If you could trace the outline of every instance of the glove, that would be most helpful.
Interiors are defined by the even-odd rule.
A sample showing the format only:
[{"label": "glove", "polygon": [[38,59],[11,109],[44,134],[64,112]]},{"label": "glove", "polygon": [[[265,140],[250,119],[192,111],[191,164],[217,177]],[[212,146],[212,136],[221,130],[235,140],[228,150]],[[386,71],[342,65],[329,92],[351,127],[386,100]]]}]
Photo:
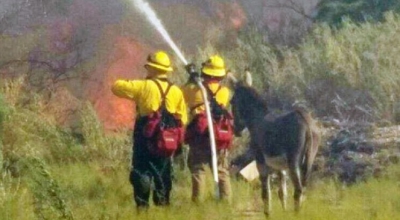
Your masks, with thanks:
[{"label": "glove", "polygon": [[191,63],[187,65],[186,64],[185,68],[188,74],[192,76],[193,75],[199,75],[197,71],[196,72],[196,67],[194,63]]},{"label": "glove", "polygon": [[188,83],[195,83],[196,80],[195,79],[200,76],[199,72],[196,71],[196,67],[194,63],[191,63],[187,65],[186,64],[185,69],[189,75],[189,78]]}]

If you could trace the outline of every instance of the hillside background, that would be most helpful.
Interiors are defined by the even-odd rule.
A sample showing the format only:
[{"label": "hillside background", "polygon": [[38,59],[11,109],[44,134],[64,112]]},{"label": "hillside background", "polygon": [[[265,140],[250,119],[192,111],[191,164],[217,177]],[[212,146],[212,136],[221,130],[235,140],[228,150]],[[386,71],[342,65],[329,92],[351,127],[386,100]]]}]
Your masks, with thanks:
[{"label": "hillside background", "polygon": [[[135,78],[142,77],[144,73],[143,64],[148,53],[155,50],[162,49],[172,52],[160,36],[147,22],[132,5],[130,1],[117,0],[112,2],[99,0],[95,1],[76,0],[72,1],[18,1],[5,0],[0,3],[1,13],[0,21],[1,45],[3,51],[9,51],[0,57],[0,74],[5,78],[27,75],[29,83],[37,90],[49,92],[57,96],[64,88],[71,97],[81,100],[89,99],[93,104],[107,129],[115,129],[121,127],[130,127],[132,123],[132,104],[117,99],[110,94],[109,85],[117,78]],[[237,47],[237,34],[249,26],[259,28],[265,38],[270,38],[271,42],[282,45],[292,45],[299,41],[299,35],[304,35],[304,27],[299,28],[298,33],[290,33],[289,23],[295,19],[305,27],[310,25],[305,17],[288,8],[280,7],[281,2],[269,1],[194,1],[186,0],[178,1],[174,0],[158,1],[154,0],[149,2],[157,12],[174,40],[181,48],[189,59],[199,63],[202,57],[197,56],[199,50],[203,50],[208,45],[221,49],[229,50]],[[66,101],[69,105],[59,103],[62,123],[71,123],[70,114],[64,114],[75,110],[72,102]],[[292,7],[298,7],[306,13],[311,14],[317,4],[309,1],[299,1]],[[288,39],[281,39],[281,32],[289,32],[283,36]],[[175,66],[182,66],[178,59]],[[174,74],[184,75],[179,71]]]},{"label": "hillside background", "polygon": [[[210,54],[218,53],[224,57],[228,67],[240,78],[246,68],[253,73],[256,88],[265,98],[274,114],[284,112],[299,104],[311,110],[320,123],[324,136],[314,173],[315,182],[308,193],[310,198],[300,219],[393,219],[400,214],[398,195],[399,169],[395,166],[400,160],[400,131],[398,125],[400,121],[400,2],[396,0],[251,0],[148,0],[187,59],[199,65]],[[134,103],[114,97],[109,88],[117,78],[136,79],[145,75],[143,65],[149,52],[161,49],[168,51],[173,58],[175,70],[173,79],[177,84],[185,82],[187,77],[182,64],[161,37],[134,8],[131,1],[83,0],[2,0],[0,6],[0,157],[0,219],[135,219],[131,198],[132,190],[127,180],[132,145],[130,136],[135,116]],[[176,165],[177,176],[173,193],[175,202],[170,210],[155,209],[154,215],[139,218],[155,219],[162,216],[168,219],[187,219],[181,208],[191,210],[195,219],[226,219],[247,217],[257,219],[263,218],[258,183],[248,183],[234,179],[235,201],[230,207],[214,203],[212,196],[204,206],[192,207],[189,203],[190,177],[178,158]],[[245,151],[246,139],[237,139],[233,158]],[[292,219],[296,217],[284,212],[276,205],[277,217]]]}]

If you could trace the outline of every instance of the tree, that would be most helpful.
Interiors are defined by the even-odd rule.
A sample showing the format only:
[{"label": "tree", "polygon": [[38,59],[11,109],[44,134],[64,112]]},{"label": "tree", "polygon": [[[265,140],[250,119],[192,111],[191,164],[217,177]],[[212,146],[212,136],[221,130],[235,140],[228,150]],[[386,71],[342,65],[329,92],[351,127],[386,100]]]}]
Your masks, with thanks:
[{"label": "tree", "polygon": [[85,66],[83,69],[83,65],[94,58],[98,49],[98,42],[103,30],[106,25],[118,22],[124,10],[122,1],[117,1],[99,0],[95,2],[83,0],[33,0],[29,1],[21,0],[4,0],[0,2],[0,44],[2,49],[6,48],[9,52],[0,54],[0,74],[6,75],[10,73],[9,69],[23,68],[24,71],[11,71],[19,74],[23,73],[28,75],[27,79],[34,89],[42,90],[55,82],[65,81],[72,76],[71,73],[81,76],[91,67]]},{"label": "tree", "polygon": [[348,18],[355,22],[378,22],[384,20],[384,13],[388,11],[400,12],[400,1],[396,0],[322,0],[318,6],[318,12],[316,17],[316,21],[326,22],[331,25],[336,27],[340,26],[344,18]]}]

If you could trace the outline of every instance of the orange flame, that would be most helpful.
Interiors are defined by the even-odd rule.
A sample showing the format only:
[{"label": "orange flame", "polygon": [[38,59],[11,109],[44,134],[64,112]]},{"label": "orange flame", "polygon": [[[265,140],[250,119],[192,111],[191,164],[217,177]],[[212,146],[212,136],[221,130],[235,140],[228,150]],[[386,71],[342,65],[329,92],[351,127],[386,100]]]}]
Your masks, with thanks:
[{"label": "orange flame", "polygon": [[97,91],[94,95],[98,97],[95,103],[95,108],[99,116],[99,117],[103,122],[105,130],[116,130],[120,129],[133,128],[133,126],[135,115],[135,106],[132,100],[122,99],[113,95],[110,88],[117,79],[134,79],[142,76],[143,68],[142,68],[149,50],[149,49],[134,41],[124,37],[117,37],[115,41],[114,51],[110,55],[112,61],[110,63],[108,69],[104,71],[105,75],[103,83],[105,85]]}]

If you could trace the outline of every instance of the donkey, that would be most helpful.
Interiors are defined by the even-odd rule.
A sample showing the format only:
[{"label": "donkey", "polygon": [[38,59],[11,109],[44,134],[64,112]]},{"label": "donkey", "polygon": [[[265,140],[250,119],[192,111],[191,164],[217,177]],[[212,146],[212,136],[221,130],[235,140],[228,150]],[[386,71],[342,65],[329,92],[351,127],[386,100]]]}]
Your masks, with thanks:
[{"label": "donkey", "polygon": [[252,81],[250,73],[246,71],[246,78],[244,82],[237,80],[232,74],[228,74],[228,78],[234,89],[234,94],[231,100],[232,111],[234,118],[234,131],[236,136],[240,136],[241,132],[247,127],[250,137],[250,148],[253,152],[256,160],[262,186],[262,198],[264,202],[264,213],[268,216],[271,211],[271,190],[270,183],[271,175],[278,170],[278,176],[280,180],[280,188],[278,192],[283,209],[286,209],[286,173],[287,171],[294,186],[294,203],[295,211],[299,211],[301,205],[303,193],[307,183],[312,167],[313,162],[318,150],[320,136],[315,121],[308,112],[302,109],[296,109],[286,114],[272,118],[268,113],[268,109],[266,103],[251,85]]}]

